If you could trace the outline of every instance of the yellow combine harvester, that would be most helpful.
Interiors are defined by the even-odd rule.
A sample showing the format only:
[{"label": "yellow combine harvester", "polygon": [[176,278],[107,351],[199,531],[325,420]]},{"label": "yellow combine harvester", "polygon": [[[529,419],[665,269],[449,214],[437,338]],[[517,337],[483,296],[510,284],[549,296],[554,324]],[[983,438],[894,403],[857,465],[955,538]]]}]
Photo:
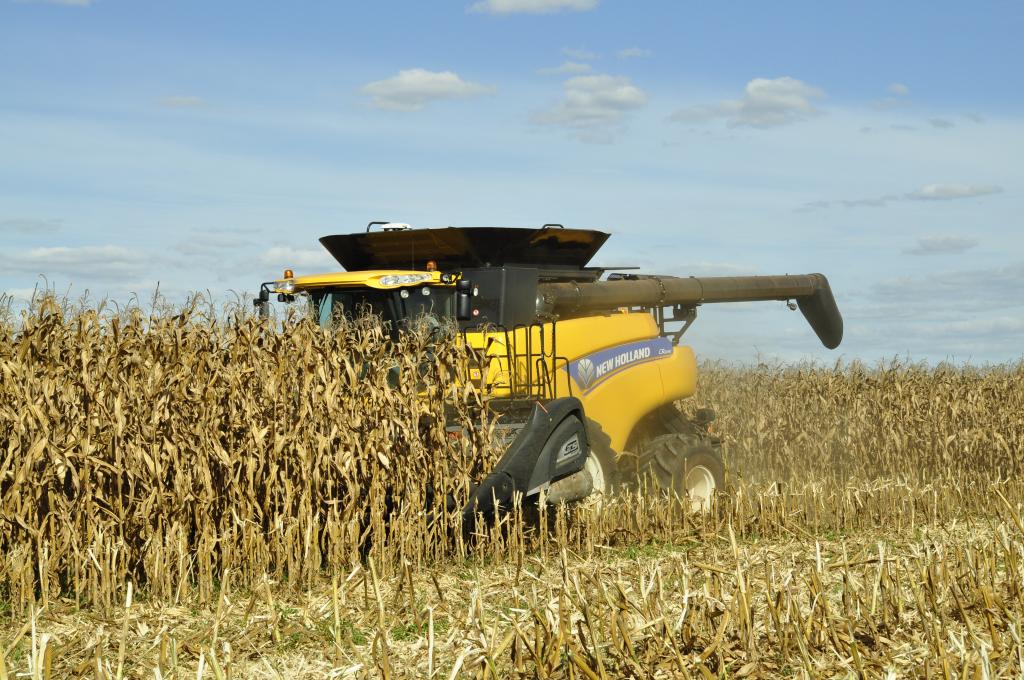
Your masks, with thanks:
[{"label": "yellow combine harvester", "polygon": [[272,292],[285,302],[303,294],[325,327],[340,316],[366,309],[380,316],[396,334],[414,317],[438,323],[456,323],[479,360],[469,373],[487,394],[511,443],[495,468],[477,488],[465,513],[490,515],[521,498],[532,503],[543,493],[548,502],[565,502],[635,484],[646,477],[665,489],[689,497],[695,508],[705,506],[724,482],[719,439],[709,433],[713,411],[700,408],[693,419],[685,418],[674,403],[695,394],[697,373],[693,349],[679,343],[701,304],[766,300],[790,301],[790,308],[799,308],[825,347],[836,348],[842,339],[842,319],[824,275],[683,278],[636,274],[586,266],[610,234],[549,224],[541,228],[450,228],[412,229],[407,226],[373,221],[364,233],[324,236],[320,241],[347,271],[297,277],[287,270],[283,279],[264,283],[255,304],[265,313]]}]

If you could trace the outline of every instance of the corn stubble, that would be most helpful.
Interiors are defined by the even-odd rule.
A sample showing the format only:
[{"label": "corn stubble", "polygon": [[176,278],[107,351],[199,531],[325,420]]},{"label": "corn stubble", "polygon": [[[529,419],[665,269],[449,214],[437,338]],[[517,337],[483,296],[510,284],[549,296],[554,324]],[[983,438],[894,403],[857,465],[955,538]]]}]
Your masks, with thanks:
[{"label": "corn stubble", "polygon": [[[20,319],[0,318],[0,678],[499,677],[581,678],[654,677],[1020,677],[1024,672],[1024,532],[1020,452],[1024,443],[1024,367],[816,366],[704,367],[697,404],[717,409],[728,465],[729,487],[709,513],[694,514],[685,501],[653,494],[594,500],[545,512],[535,524],[513,515],[464,539],[458,514],[429,501],[451,495],[460,502],[500,454],[481,394],[466,378],[467,350],[420,329],[394,342],[369,318],[326,332],[298,316],[268,324],[240,315],[216,315],[200,304],[162,311],[78,309],[44,298]],[[452,417],[464,426],[456,438],[444,429]]]}]

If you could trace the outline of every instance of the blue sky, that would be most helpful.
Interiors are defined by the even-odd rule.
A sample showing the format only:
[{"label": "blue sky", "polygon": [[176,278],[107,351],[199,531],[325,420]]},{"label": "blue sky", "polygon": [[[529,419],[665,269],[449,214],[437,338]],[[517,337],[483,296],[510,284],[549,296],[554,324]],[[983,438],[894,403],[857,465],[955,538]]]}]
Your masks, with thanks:
[{"label": "blue sky", "polygon": [[1020,359],[1024,332],[1024,165],[1023,5],[1018,2],[698,3],[601,0],[504,0],[376,3],[101,0],[0,0],[0,289],[22,300],[43,278],[60,289],[123,300],[159,288],[173,299],[195,289],[222,295],[251,290],[289,265],[301,273],[332,268],[316,237],[358,230],[373,218],[427,225],[530,226],[553,221],[614,232],[597,263],[636,264],[651,272],[699,275],[822,271],[829,276],[847,323],[846,341],[837,353],[821,349],[800,316],[775,303],[707,307],[687,337],[702,356],[729,359],[876,359],[898,355],[915,359],[990,362]]}]

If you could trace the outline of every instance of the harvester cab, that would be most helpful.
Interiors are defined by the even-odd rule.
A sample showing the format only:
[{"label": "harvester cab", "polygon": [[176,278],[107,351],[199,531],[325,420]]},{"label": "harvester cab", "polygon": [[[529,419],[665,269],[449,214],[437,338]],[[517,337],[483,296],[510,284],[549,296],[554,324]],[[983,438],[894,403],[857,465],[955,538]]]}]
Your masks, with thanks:
[{"label": "harvester cab", "polygon": [[608,233],[549,224],[539,228],[416,228],[374,221],[362,233],[325,236],[319,240],[346,271],[297,277],[289,270],[282,279],[263,284],[254,303],[263,312],[272,294],[285,302],[306,294],[321,325],[365,310],[377,314],[396,334],[414,318],[426,318],[432,323],[456,324],[479,362],[468,373],[485,390],[510,443],[493,471],[480,483],[464,511],[467,517],[490,516],[518,501],[568,502],[646,483],[688,499],[695,509],[706,507],[725,481],[719,439],[709,432],[714,413],[704,408],[688,419],[674,404],[696,392],[697,367],[693,349],[680,343],[702,304],[772,300],[796,304],[824,346],[835,349],[842,340],[843,322],[826,278],[822,274],[687,278],[643,274],[586,266],[609,237]]}]

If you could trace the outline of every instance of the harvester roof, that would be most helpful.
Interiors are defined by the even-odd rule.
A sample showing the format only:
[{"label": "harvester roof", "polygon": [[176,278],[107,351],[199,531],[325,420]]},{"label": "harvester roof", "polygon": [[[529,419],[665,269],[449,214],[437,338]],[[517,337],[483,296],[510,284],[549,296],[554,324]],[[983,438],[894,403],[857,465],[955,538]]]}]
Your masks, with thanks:
[{"label": "harvester roof", "polygon": [[420,269],[424,261],[433,260],[441,270],[512,265],[524,265],[541,268],[582,269],[609,237],[608,233],[592,230],[543,227],[545,228],[448,227],[420,229],[395,229],[352,234],[323,236],[320,241],[336,260],[348,271],[371,269]]}]

